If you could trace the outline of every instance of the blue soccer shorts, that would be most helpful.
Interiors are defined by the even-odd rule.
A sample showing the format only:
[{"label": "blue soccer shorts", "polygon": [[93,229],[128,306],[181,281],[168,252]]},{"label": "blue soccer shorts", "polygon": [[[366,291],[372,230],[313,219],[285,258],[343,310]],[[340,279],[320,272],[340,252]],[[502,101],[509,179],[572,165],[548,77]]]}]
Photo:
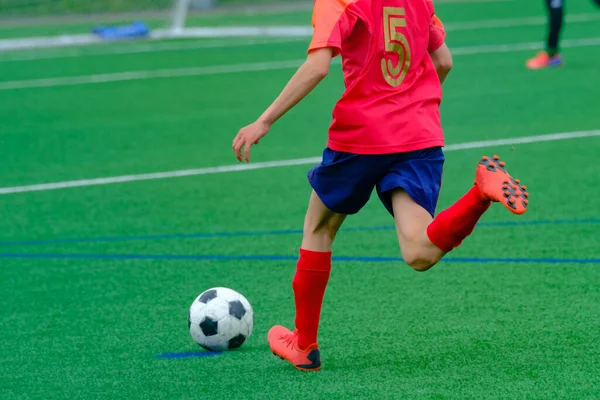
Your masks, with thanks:
[{"label": "blue soccer shorts", "polygon": [[444,160],[444,156],[441,147],[435,147],[416,151],[392,154],[374,155],[361,155],[335,151],[328,148],[324,149],[322,163],[311,169],[308,174],[309,182],[326,207],[337,213],[344,214],[355,214],[366,204],[375,188],[380,199],[388,211],[393,215],[390,192],[398,188],[404,189],[414,201],[434,216],[440,190]]}]

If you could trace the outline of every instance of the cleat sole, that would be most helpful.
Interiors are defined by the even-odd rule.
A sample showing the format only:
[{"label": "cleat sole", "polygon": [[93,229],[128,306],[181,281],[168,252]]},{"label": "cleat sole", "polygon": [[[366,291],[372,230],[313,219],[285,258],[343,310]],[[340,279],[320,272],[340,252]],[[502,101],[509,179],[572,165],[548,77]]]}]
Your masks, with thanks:
[{"label": "cleat sole", "polygon": [[[504,161],[500,161],[500,156],[494,155],[493,157],[483,156],[480,160],[478,164],[484,166],[487,171],[494,172],[500,171],[505,174],[509,180],[504,180],[501,187],[503,196],[507,203],[501,201],[501,203],[511,211],[517,214],[521,214],[525,212],[528,206],[529,202],[528,198],[529,194],[526,190],[526,186],[521,184],[520,180],[512,178],[505,169],[506,164]],[[519,201],[522,208],[517,208],[517,202]]]}]

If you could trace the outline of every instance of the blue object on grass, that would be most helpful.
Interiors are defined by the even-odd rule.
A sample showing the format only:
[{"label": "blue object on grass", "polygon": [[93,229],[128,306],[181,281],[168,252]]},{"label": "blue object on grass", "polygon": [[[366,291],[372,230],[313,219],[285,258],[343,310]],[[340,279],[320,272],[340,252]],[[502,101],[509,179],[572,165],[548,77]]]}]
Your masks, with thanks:
[{"label": "blue object on grass", "polygon": [[140,21],[137,21],[127,25],[115,26],[100,26],[92,28],[92,33],[97,35],[105,40],[115,40],[122,39],[148,36],[149,32],[150,32],[148,27],[145,23]]}]

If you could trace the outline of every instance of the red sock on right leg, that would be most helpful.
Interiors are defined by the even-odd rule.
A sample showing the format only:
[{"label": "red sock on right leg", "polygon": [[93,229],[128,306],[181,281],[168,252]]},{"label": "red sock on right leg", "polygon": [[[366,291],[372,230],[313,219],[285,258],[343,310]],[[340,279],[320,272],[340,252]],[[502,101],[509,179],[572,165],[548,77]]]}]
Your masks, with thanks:
[{"label": "red sock on right leg", "polygon": [[439,213],[427,228],[427,234],[431,242],[442,251],[447,252],[459,246],[466,237],[471,234],[477,223],[483,214],[490,206],[491,202],[483,197],[478,187],[474,186],[468,192],[449,208]]},{"label": "red sock on right leg", "polygon": [[296,307],[296,314],[295,325],[297,330],[298,340],[298,345],[301,349],[305,349],[312,344],[317,342],[317,335],[323,298],[330,274],[331,266],[331,252],[318,252],[302,249],[300,249],[300,257],[297,264],[297,270],[292,282]]}]

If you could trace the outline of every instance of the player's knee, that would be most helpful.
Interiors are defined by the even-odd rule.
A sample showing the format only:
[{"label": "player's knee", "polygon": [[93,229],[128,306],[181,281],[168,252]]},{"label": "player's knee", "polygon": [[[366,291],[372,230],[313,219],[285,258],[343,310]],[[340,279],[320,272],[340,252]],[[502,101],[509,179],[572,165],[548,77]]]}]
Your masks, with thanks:
[{"label": "player's knee", "polygon": [[304,229],[304,237],[308,238],[312,241],[316,241],[321,243],[329,242],[333,242],[337,233],[338,229],[338,225],[333,221],[329,220],[330,221],[321,221],[316,224],[305,224]]},{"label": "player's knee", "polygon": [[407,264],[416,271],[423,272],[428,270],[436,264],[440,260],[437,256],[424,253],[416,251],[403,252],[403,258],[406,264]]}]

